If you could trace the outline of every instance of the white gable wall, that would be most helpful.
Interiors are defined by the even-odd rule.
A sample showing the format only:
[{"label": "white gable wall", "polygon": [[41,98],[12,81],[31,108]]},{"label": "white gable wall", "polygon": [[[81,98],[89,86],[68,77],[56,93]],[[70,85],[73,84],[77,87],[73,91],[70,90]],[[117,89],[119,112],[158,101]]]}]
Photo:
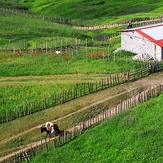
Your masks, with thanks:
[{"label": "white gable wall", "polygon": [[162,48],[160,46],[156,45],[155,45],[154,49],[155,47],[154,52],[154,59],[157,59],[158,61],[162,61],[162,49],[161,51]]},{"label": "white gable wall", "polygon": [[161,47],[160,47],[149,40],[145,38],[141,35],[138,33],[134,31],[129,31],[127,32],[121,32],[121,49],[124,50],[132,52],[140,55],[146,53],[153,57],[153,58],[159,60],[160,62],[161,58]]}]

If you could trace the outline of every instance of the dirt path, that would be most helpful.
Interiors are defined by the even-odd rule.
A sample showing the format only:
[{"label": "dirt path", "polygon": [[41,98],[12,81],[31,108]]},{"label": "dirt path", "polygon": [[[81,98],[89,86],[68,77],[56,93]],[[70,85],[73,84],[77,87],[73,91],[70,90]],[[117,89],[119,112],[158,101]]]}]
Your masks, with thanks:
[{"label": "dirt path", "polygon": [[[69,114],[63,117],[56,119],[58,120],[51,121],[55,123],[56,121],[61,120],[65,118],[80,112],[98,104],[102,103],[108,100],[118,96],[122,95],[127,92],[129,92],[137,88],[138,87],[129,87],[128,85],[124,84],[123,83],[123,87],[124,87],[126,91],[120,93],[113,96],[110,96],[108,97],[93,103],[91,105],[87,106],[86,106],[75,112]],[[159,73],[159,77],[156,75],[152,74],[152,75],[142,79],[135,81],[138,85],[151,86],[156,85],[163,84],[163,74],[161,73]],[[15,155],[16,154],[29,149],[32,147],[39,145],[45,142],[45,140],[41,140],[37,142],[33,142],[27,145],[20,146],[20,148],[16,151],[5,156],[0,157],[0,161],[4,161],[3,160]],[[20,134],[15,135],[0,142],[0,144],[3,144],[8,142],[13,139],[17,138],[23,135],[32,131],[33,130],[40,128],[43,124],[38,125],[40,126],[36,126],[25,131],[20,133]],[[80,125],[76,126],[78,128],[79,126]],[[69,130],[71,130],[70,128]],[[54,139],[53,137],[52,139]]]},{"label": "dirt path", "polygon": [[[125,87],[126,91],[123,92],[113,96],[111,96],[107,98],[100,100],[91,104],[92,105],[86,106],[78,110],[67,115],[52,121],[51,122],[55,123],[57,121],[62,120],[73,115],[83,111],[84,110],[85,110],[91,107],[104,102],[110,100],[108,99],[112,99],[112,98],[120,96],[137,88],[133,88]],[[0,145],[1,144],[5,143],[11,140],[19,137],[23,135],[32,131],[32,130],[40,128],[42,125],[45,125],[43,124],[38,125],[40,126],[36,126],[27,130],[25,130],[25,131],[11,137],[3,140],[4,141],[0,141]]]},{"label": "dirt path", "polygon": [[[61,120],[74,114],[78,113],[91,107],[104,102],[115,97],[125,94],[127,92],[129,92],[137,88],[132,88],[126,87],[126,91],[118,94],[114,96],[109,97],[104,99],[91,104],[92,105],[86,106],[83,108],[77,111],[67,115],[63,117],[56,119],[58,120],[50,121],[54,123],[57,122],[55,121]],[[45,139],[35,142],[29,143],[31,144],[21,146],[20,149],[12,153],[2,157],[0,157],[0,161],[4,161],[3,160],[15,155],[16,154],[20,153],[21,152],[25,151],[29,149],[31,149],[31,147],[33,147],[43,144],[41,143],[45,143]],[[45,124],[40,124],[42,125],[36,126],[21,133],[11,137],[0,142],[0,144],[5,143],[11,140],[21,136],[25,134],[26,133],[30,132],[35,129],[39,128],[43,125]],[[80,125],[76,125],[78,126],[74,126],[79,129],[80,127]],[[50,139],[51,140],[55,139],[55,137]],[[73,129],[71,128],[67,130],[69,130],[69,131]],[[49,141],[49,139],[46,140]]]},{"label": "dirt path", "polygon": [[[113,24],[97,26],[88,27],[74,26],[75,29],[84,30],[97,30],[102,29],[113,28],[117,27],[126,26],[129,24],[127,23],[124,23],[120,24]],[[161,21],[162,23],[162,18],[155,18],[157,19],[145,20],[137,22],[132,22],[132,24],[136,24],[147,23],[151,23],[149,22],[153,23],[152,22],[154,23],[158,21]]]}]

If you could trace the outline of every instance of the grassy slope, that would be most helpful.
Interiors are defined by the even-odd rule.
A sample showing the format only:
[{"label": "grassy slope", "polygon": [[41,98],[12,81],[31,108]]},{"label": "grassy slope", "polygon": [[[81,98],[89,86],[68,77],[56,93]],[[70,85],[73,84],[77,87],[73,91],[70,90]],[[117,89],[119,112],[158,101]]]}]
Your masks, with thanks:
[{"label": "grassy slope", "polygon": [[[109,59],[106,57],[105,59],[99,58],[75,57],[70,56],[69,60],[65,60],[61,59],[61,56],[45,54],[36,55],[11,56],[1,58],[0,67],[1,70],[0,75],[1,76],[0,81],[0,112],[4,115],[6,111],[14,112],[16,106],[22,107],[23,108],[27,103],[31,103],[44,101],[44,97],[48,98],[52,103],[54,95],[62,92],[62,90],[69,90],[76,83],[87,83],[89,79],[93,79],[91,82],[94,83],[100,79],[102,75],[104,80],[106,77],[110,77],[110,74],[122,73],[129,70],[131,71],[135,68],[141,66],[142,62],[132,61],[128,55],[128,60],[126,64],[126,53],[120,55],[123,57],[121,59],[118,55],[116,61],[114,61],[114,58],[109,57]],[[83,80],[83,75],[87,76],[87,80]],[[76,79],[71,81],[72,76],[76,76]],[[91,77],[96,75],[98,78],[94,79]],[[47,81],[47,75],[51,75]],[[64,82],[60,77],[63,76]],[[15,76],[15,78],[11,78]]]},{"label": "grassy slope", "polygon": [[[134,17],[147,16],[155,16],[155,11],[157,16],[161,12],[160,1],[156,2],[150,1],[143,1],[148,6],[143,8],[143,3],[141,9],[140,6],[134,7],[135,11],[141,13],[135,14],[127,15],[133,12],[133,8],[126,7],[132,5],[128,4],[131,2],[134,5],[133,1],[126,2],[122,1],[118,2],[114,0],[114,3],[120,3],[117,5],[113,5],[113,1],[109,1],[108,5],[110,6],[97,5],[98,1],[83,1],[77,4],[73,2],[73,7],[70,1],[44,1],[45,0],[39,1],[29,1],[27,6],[30,6],[32,11],[37,11],[37,12],[51,15],[55,16],[57,15],[65,17],[69,19],[76,19],[81,18],[81,20],[90,20],[87,25],[93,25],[94,21],[97,25],[97,22],[107,23],[110,22],[110,23],[126,19],[130,19]],[[19,41],[23,40],[28,37],[30,33],[30,42],[34,42],[36,38],[42,39],[50,37],[63,36],[70,37],[72,30],[72,28],[70,34],[66,32],[65,27],[52,23],[46,22],[42,20],[30,19],[25,16],[17,16],[13,14],[9,14],[8,16],[4,16],[3,13],[1,18],[3,25],[1,26],[2,32],[0,36],[0,43],[4,45],[5,41],[7,42],[11,39],[19,40]],[[8,8],[14,8],[11,3],[14,3],[16,7],[17,5],[16,1],[2,0],[1,3],[4,2],[2,7],[8,7],[8,1],[11,5]],[[86,37],[88,36],[86,32],[77,33],[76,33],[74,37],[76,36],[80,38]],[[144,12],[153,11],[153,13],[142,14],[142,10]],[[125,8],[125,11],[121,11],[122,4]],[[124,19],[119,15],[124,15],[126,16]],[[113,6],[116,6],[116,10],[113,10]],[[40,5],[40,3],[44,3],[45,5]],[[71,6],[70,10],[68,10],[69,6]],[[42,123],[46,119],[42,119]],[[22,36],[26,36],[23,39]],[[106,0],[105,4],[108,3]],[[47,7],[47,2],[49,3]],[[1,125],[2,129],[4,127]],[[14,36],[13,38],[10,36]],[[138,1],[135,2],[138,3]],[[124,6],[126,4],[127,6]],[[23,2],[25,1],[20,1]],[[58,7],[61,6],[63,7]],[[57,29],[62,29],[60,30]]]},{"label": "grassy slope", "polygon": [[105,122],[91,129],[75,140],[61,147],[39,155],[32,160],[31,163],[39,162],[46,163],[58,162],[67,163],[80,163],[85,162],[89,163],[94,162],[102,163],[107,162],[112,162],[116,163],[123,162],[139,162],[143,163],[150,162],[150,163],[163,162],[162,152],[163,148],[163,132],[162,127],[163,119],[162,121],[163,112],[162,101],[163,95],[160,95],[160,97],[153,99],[138,106],[134,108],[124,112],[111,120]]},{"label": "grassy slope", "polygon": [[[87,57],[88,54],[82,54],[85,52],[79,52],[79,54],[74,54],[74,56],[71,55],[72,51],[70,51],[67,55],[59,56],[55,54],[50,55],[48,54],[44,54],[33,55],[27,54],[20,56],[10,56],[10,54],[4,54],[3,57],[0,57],[0,70],[1,68],[0,76],[18,76],[39,75],[44,75],[65,74],[79,74],[77,73],[86,74],[111,74],[120,73],[128,70],[132,71],[135,67],[140,67],[142,62],[132,61],[132,54],[129,54],[124,52],[116,54],[115,59],[113,54],[112,53],[109,57],[105,56],[104,58],[100,57]],[[93,52],[93,50],[86,52],[92,54],[96,52],[97,52],[96,48]],[[102,52],[104,49],[104,54],[108,54],[107,51],[107,47],[101,50]],[[126,60],[126,55],[128,55],[128,57]],[[68,59],[65,58],[67,57]]]},{"label": "grassy slope", "polygon": [[[141,84],[133,83],[126,83],[125,85],[121,85],[114,87],[95,93],[90,94],[66,103],[35,113],[22,118],[17,119],[0,125],[0,132],[3,132],[3,135],[1,135],[0,140],[0,156],[9,152],[17,150],[17,148],[21,148],[20,145],[25,145],[29,143],[35,142],[41,139],[45,138],[45,133],[41,134],[40,133],[40,128],[36,126],[40,126],[43,124],[47,121],[54,121],[55,119],[55,123],[59,125],[60,129],[65,129],[70,128],[90,117],[99,113],[99,111],[104,109],[106,105],[110,107],[114,102],[115,106],[120,100],[124,100],[130,96],[134,94],[136,94],[144,89],[146,87],[139,85]],[[100,106],[96,108],[92,107],[88,107],[93,104],[96,105],[97,99],[98,99],[98,101],[102,100],[106,100],[103,104],[97,105]],[[84,108],[86,108],[87,109],[80,112],[74,112],[79,111]],[[33,131],[28,131],[33,127],[37,127],[32,130]],[[131,89],[131,93],[125,92]],[[26,130],[29,132],[25,133],[21,133]],[[121,95],[117,97],[117,94],[123,94]],[[76,113],[70,116],[70,113]],[[60,118],[64,117],[65,118],[61,119],[60,120]],[[67,115],[69,115],[69,116],[65,117]],[[22,134],[20,135],[17,134]]]},{"label": "grassy slope", "polygon": [[9,41],[12,43],[13,41],[18,46],[17,44],[24,44],[24,39],[27,39],[29,45],[39,38],[43,40],[49,38],[53,38],[57,36],[72,37],[77,37],[83,39],[91,37],[98,38],[98,36],[106,35],[115,33],[119,29],[109,30],[102,30],[94,32],[83,32],[75,30],[69,27],[62,26],[55,23],[44,21],[40,18],[40,19],[31,18],[36,16],[35,14],[32,14],[32,17],[28,13],[27,8],[31,11],[37,13],[52,16],[52,18],[60,16],[65,18],[71,20],[71,23],[78,25],[86,24],[88,26],[104,24],[115,23],[133,19],[141,17],[149,17],[158,16],[162,14],[162,8],[160,0],[154,1],[145,0],[137,2],[137,1],[121,1],[112,1],[114,0],[106,1],[94,1],[96,0],[88,1],[83,1],[79,0],[75,2],[69,1],[61,1],[51,0],[47,1],[43,0],[42,1],[38,0],[34,1],[28,0],[27,1],[21,0],[17,1],[6,0],[8,1],[2,0],[0,3],[1,7],[20,10],[18,11],[25,10],[28,14],[18,14],[5,12],[0,11],[0,20],[2,24],[0,28],[0,43],[3,49],[5,49]]},{"label": "grassy slope", "polygon": [[[24,45],[28,48],[34,48],[36,47],[32,47],[35,43],[37,41],[41,42],[42,46],[45,41],[53,41],[53,47],[54,45],[54,41],[60,40],[63,38],[70,38],[70,39],[74,38],[83,39],[87,38],[91,38],[95,35],[91,32],[77,30],[69,26],[62,25],[57,23],[55,23],[55,21],[60,22],[60,19],[55,20],[57,19],[50,20],[50,17],[43,19],[43,16],[36,13],[32,13],[28,11],[26,7],[24,7],[18,3],[14,0],[13,1],[9,0],[5,1],[6,0],[2,0],[0,3],[0,20],[1,24],[0,29],[0,50],[9,49],[13,50],[15,46],[16,50],[19,46],[22,50]],[[8,9],[10,10],[5,10]]]},{"label": "grassy slope", "polygon": [[35,40],[39,40],[43,42],[45,40],[53,39],[59,37],[74,38],[78,38],[83,39],[91,37],[89,36],[91,35],[86,32],[76,30],[71,27],[66,26],[56,23],[48,21],[42,20],[42,18],[37,16],[37,18],[36,19],[34,14],[31,15],[26,13],[16,12],[16,10],[13,14],[12,11],[6,11],[0,10],[0,20],[1,24],[0,29],[0,40],[1,48],[5,49],[5,46],[7,49],[7,43],[8,45],[10,40],[10,47],[11,49],[11,45],[13,50],[13,45],[14,43],[16,47],[19,44],[24,44],[24,38],[30,48],[31,44],[30,42],[35,42]]},{"label": "grassy slope", "polygon": [[134,17],[146,17],[157,16],[162,14],[162,4],[161,0],[155,0],[157,1],[149,0],[140,0],[136,1],[132,0],[128,1],[124,0],[120,0],[116,1],[112,0],[93,0],[89,1],[85,0],[76,0],[75,2],[70,0],[65,1],[63,0],[57,1],[59,0],[47,0],[49,1],[43,0],[42,1],[38,0],[34,1],[30,0],[24,2],[24,0],[19,0],[21,4],[22,4],[28,7],[32,11],[50,15],[55,16],[60,16],[68,19],[75,20],[79,19],[80,20],[86,20],[91,24],[98,21],[99,25],[101,20],[103,23],[110,22],[115,22],[124,20],[127,18],[131,19]]}]

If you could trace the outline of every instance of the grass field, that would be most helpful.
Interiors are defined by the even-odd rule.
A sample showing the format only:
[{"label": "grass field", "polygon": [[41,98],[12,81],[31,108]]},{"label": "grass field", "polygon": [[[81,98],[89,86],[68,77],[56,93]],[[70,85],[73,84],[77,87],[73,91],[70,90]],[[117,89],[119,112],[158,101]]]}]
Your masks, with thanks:
[{"label": "grass field", "polygon": [[[14,10],[9,11],[11,10],[0,9],[0,19],[1,23],[0,32],[0,42],[1,46],[0,50],[3,49],[14,49],[14,46],[19,46],[19,48],[23,49],[25,48],[32,47],[32,44],[36,42],[38,39],[43,45],[43,42],[49,40],[53,40],[57,41],[59,37],[63,39],[62,37],[67,38],[76,38],[81,39],[90,38],[91,35],[87,32],[76,30],[71,27],[62,25],[57,23],[44,20],[40,16],[36,15],[32,15],[28,13],[20,13]],[[9,45],[9,47],[6,46]],[[54,41],[53,44],[54,46]]]},{"label": "grass field", "polygon": [[129,110],[125,111],[117,116],[85,132],[82,136],[63,146],[48,152],[45,152],[37,156],[30,161],[33,163],[39,162],[46,163],[58,162],[67,163],[71,162],[76,163],[80,163],[85,162],[89,163],[96,162],[98,163],[111,162],[117,163],[122,162],[140,162],[144,163],[148,162],[152,163],[159,162],[163,161],[162,155],[163,135],[162,127],[163,119],[162,121],[163,112],[162,101],[163,95],[161,95],[157,98],[153,99],[138,106]]},{"label": "grass field", "polygon": [[65,1],[61,0],[62,1],[50,0],[48,2],[44,0],[40,2],[39,0],[34,1],[30,0],[27,1],[19,0],[20,3],[25,6],[31,11],[49,15],[53,16],[57,15],[68,19],[73,21],[73,23],[77,23],[80,25],[85,24],[83,25],[91,26],[95,24],[111,24],[128,20],[135,18],[154,17],[159,15],[160,17],[162,14],[162,1],[160,0],[155,1],[149,0],[133,1],[135,0],[125,1],[123,0],[119,1],[109,0],[111,1],[103,0],[93,0],[89,1],[83,0],[85,1],[78,0],[74,2],[70,0]]},{"label": "grass field", "polygon": [[[86,0],[77,0],[73,2],[70,0],[65,1],[49,0],[17,0],[1,0],[0,5],[0,75],[0,115],[6,111],[13,110],[18,104],[23,108],[26,104],[34,101],[38,101],[45,96],[51,98],[55,93],[59,93],[72,87],[77,83],[90,82],[95,82],[104,78],[111,74],[121,73],[125,71],[129,71],[142,66],[142,62],[134,61],[130,59],[134,54],[121,51],[114,54],[114,50],[120,47],[120,36],[117,36],[118,30],[125,27],[92,31],[85,31],[74,29],[73,26],[87,26],[102,25],[126,22],[126,21],[143,19],[155,17],[162,15],[162,4],[161,0],[151,1],[153,0],[132,1],[94,0],[90,1]],[[162,136],[162,131],[160,127],[162,112],[160,97],[122,114],[112,120],[98,126],[85,133],[78,139],[66,145],[48,153],[44,153],[33,160],[33,162],[46,162],[45,158],[48,158],[48,162],[54,162],[55,159],[61,162],[81,162],[89,160],[95,162],[151,162],[155,161],[162,162],[161,154]],[[40,130],[35,127],[48,121],[55,120],[62,130],[71,127],[83,120],[91,116],[100,112],[100,110],[88,109],[75,114],[62,120],[56,120],[62,117],[77,111],[98,101],[121,92],[126,92],[126,88],[121,85],[120,86],[89,95],[58,106],[49,108],[39,112],[0,125],[0,131],[2,134],[0,140],[0,156],[15,151],[23,145],[43,139],[45,135],[40,135]],[[129,97],[129,93],[125,93],[119,97],[116,97],[103,103],[103,105],[110,105],[115,104],[121,100]],[[131,87],[135,88],[136,93],[145,88],[139,84],[128,83],[127,88]],[[65,50],[62,55],[53,54],[55,50]],[[44,52],[42,53],[33,50],[38,49]],[[33,130],[26,133],[22,133],[33,128]],[[108,39],[113,33],[115,35],[110,39]],[[146,148],[148,144],[151,148]],[[70,46],[70,50],[66,49]],[[53,157],[49,156],[53,153]],[[84,160],[87,156],[88,160]]]},{"label": "grass field", "polygon": [[[101,39],[105,36],[109,36],[118,32],[116,31],[126,27],[115,28],[115,29],[91,31],[82,31],[76,30],[71,27],[73,25],[86,26],[102,25],[119,23],[126,22],[130,20],[136,20],[157,17],[162,15],[162,4],[160,0],[154,1],[145,0],[137,2],[133,1],[116,1],[110,0],[112,1],[83,1],[79,0],[75,2],[67,1],[55,1],[49,0],[48,2],[43,0],[41,1],[21,0],[17,1],[3,0],[0,3],[1,4],[0,13],[0,19],[1,23],[0,32],[0,40],[1,48],[6,49],[9,43],[13,50],[14,43],[16,47],[21,44],[25,44],[24,41],[25,39],[29,47],[35,44],[36,40],[44,41],[52,38],[56,40],[58,36],[62,37],[71,38],[79,38],[83,40],[87,38]],[[66,23],[71,25],[71,26],[60,25]],[[5,8],[9,8],[11,10],[6,10]],[[44,19],[43,14],[45,17]]]},{"label": "grass field", "polygon": [[[60,94],[64,90],[69,90],[77,84],[87,83],[89,82],[96,83],[97,80],[101,80],[103,75],[103,79],[104,79],[111,74],[122,73],[126,71],[132,71],[136,68],[140,67],[142,64],[141,62],[133,61],[131,59],[132,55],[128,54],[128,58],[126,61],[126,53],[122,51],[122,54],[117,54],[116,59],[112,56],[107,57],[103,58],[99,56],[86,57],[79,53],[77,56],[65,55],[67,56],[52,54],[39,54],[35,55],[29,54],[24,54],[16,56],[11,55],[7,54],[1,56],[0,68],[1,70],[0,74],[1,78],[0,91],[0,105],[0,113],[15,112],[15,108],[26,108],[27,104],[40,103],[41,107],[45,97],[51,104],[56,94]],[[96,76],[96,78],[91,79],[91,76]],[[84,80],[83,75],[87,76]],[[88,74],[92,74],[89,78]],[[72,77],[76,75],[76,79]],[[12,78],[7,78],[10,76]]]},{"label": "grass field", "polygon": [[[95,51],[97,52],[88,53],[87,56],[83,55],[83,54],[76,56],[72,56],[71,54],[61,55],[59,56],[55,54],[51,55],[52,54],[40,54],[36,55],[26,54],[19,56],[15,56],[8,54],[4,54],[4,55],[1,59],[0,65],[1,73],[0,71],[0,76],[19,76],[40,75],[44,75],[65,74],[79,74],[77,73],[86,74],[112,74],[119,73],[129,70],[127,71],[131,71],[134,69],[138,67],[142,64],[141,62],[133,61],[132,58],[133,55],[128,53],[122,52],[115,55],[109,55],[108,57],[108,54],[103,52],[104,51],[99,52]],[[101,57],[97,55],[102,52]],[[103,54],[106,56],[102,56]]]},{"label": "grass field", "polygon": [[[140,84],[129,83],[125,85],[127,86],[122,86],[122,85],[91,94],[76,99],[60,105],[43,110],[34,114],[29,115],[22,118],[19,118],[13,121],[8,122],[0,125],[0,132],[3,132],[3,135],[1,135],[0,140],[0,156],[1,156],[10,152],[15,151],[23,146],[27,145],[26,144],[38,141],[41,139],[45,138],[45,133],[41,134],[40,135],[40,130],[39,126],[43,125],[46,121],[55,121],[59,125],[60,129],[65,129],[70,128],[74,126],[82,121],[87,119],[92,116],[97,114],[106,107],[104,106],[112,106],[113,102],[115,104],[119,103],[120,100],[124,100],[132,95],[136,94],[144,89],[145,87],[140,85]],[[106,98],[106,100],[95,109],[94,107],[90,107],[92,104],[97,102],[97,99],[102,100]],[[125,88],[129,88],[131,89],[131,93],[127,92]],[[85,107],[89,107],[88,108],[84,110],[80,110]],[[123,95],[117,96],[117,94],[121,94]],[[74,113],[73,116],[69,114]],[[29,131],[26,134],[25,131]],[[62,119],[60,118],[65,117]]]}]

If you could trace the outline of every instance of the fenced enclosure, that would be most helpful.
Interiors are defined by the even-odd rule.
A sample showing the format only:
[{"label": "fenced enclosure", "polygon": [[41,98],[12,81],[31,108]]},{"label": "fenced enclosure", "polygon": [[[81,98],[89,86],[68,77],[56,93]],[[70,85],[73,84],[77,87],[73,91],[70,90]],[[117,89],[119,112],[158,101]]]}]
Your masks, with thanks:
[{"label": "fenced enclosure", "polygon": [[[41,140],[37,145],[32,147],[32,146],[28,149],[24,151],[22,150],[20,153],[16,154],[10,158],[2,161],[2,163],[16,163],[24,161],[30,162],[31,157],[33,157],[41,153],[42,152],[47,152],[52,149],[63,145],[74,139],[76,137],[80,136],[84,131],[93,126],[97,125],[102,122],[106,119],[113,118],[111,117],[115,116],[125,110],[133,107],[143,102],[150,100],[151,98],[159,96],[163,91],[163,85],[155,85],[151,87],[142,92],[140,92],[136,95],[126,100],[118,102],[120,103],[116,105],[111,107],[106,106],[106,110],[105,110],[99,114],[83,122],[76,126],[71,129],[67,130],[68,132],[69,130],[68,134],[63,134],[63,136],[54,137],[54,138],[46,140]],[[66,132],[67,131],[63,132],[66,133]]]},{"label": "fenced enclosure", "polygon": [[58,94],[54,94],[54,95],[50,97],[46,97],[46,96],[41,100],[33,102],[28,102],[22,105],[18,106],[17,106],[13,109],[9,109],[4,112],[0,115],[0,123],[3,123],[8,122],[13,120],[42,110],[58,105],[62,104],[69,101],[83,96],[88,94],[97,92],[126,82],[136,80],[140,78],[144,77],[150,74],[151,73],[157,72],[163,70],[163,63],[161,62],[156,62],[152,64],[152,63],[145,65],[138,69],[132,72],[125,72],[121,74],[110,75],[104,79],[97,81],[93,83],[89,82],[88,83],[76,84],[75,86],[68,90],[64,90],[62,93]]},{"label": "fenced enclosure", "polygon": [[100,91],[113,86],[118,85],[125,82],[125,78],[121,74],[117,74],[115,75],[111,75],[105,79],[97,81],[94,83],[87,82],[89,83],[76,84],[75,86],[68,90],[64,90],[63,92],[59,94],[55,94],[52,96],[50,98],[45,96],[44,99],[37,101],[33,103],[27,103],[23,105],[19,106],[16,106],[15,109],[6,110],[4,114],[2,113],[0,117],[0,122],[3,123],[31,114],[57,105],[62,104],[68,101],[81,97],[90,93],[92,93]]},{"label": "fenced enclosure", "polygon": [[37,37],[32,41],[26,38],[22,39],[16,41],[12,39],[6,39],[6,41],[1,45],[0,50],[1,52],[10,54],[11,55],[33,54],[37,55],[38,54],[46,54],[44,53],[52,54],[57,53],[59,50],[61,53],[65,53],[74,56],[82,55],[87,56],[89,51],[90,46],[95,51],[91,50],[92,52],[97,51],[99,50],[96,50],[101,48],[104,53],[108,54],[111,52],[109,43],[112,39],[117,37],[120,36],[120,33],[116,33],[108,36],[100,37],[98,38],[102,41],[97,41],[96,39],[90,38],[82,39],[67,37],[59,37],[57,36],[38,38]]},{"label": "fenced enclosure", "polygon": [[163,70],[163,63],[161,62],[153,62],[155,63],[150,63],[143,66],[139,68],[134,70],[133,72],[126,72],[124,73],[126,77],[126,80],[129,81],[133,81],[140,78],[144,77],[152,73],[157,72]]},{"label": "fenced enclosure", "polygon": [[[161,63],[158,67],[154,65],[154,69],[147,66],[142,66],[139,70],[132,72],[125,72],[124,74],[111,76],[107,75],[107,78],[93,83],[82,83],[84,84],[74,86],[73,88],[68,90],[64,90],[61,94],[54,94],[52,98],[46,96],[43,100],[32,102],[28,102],[21,106],[17,106],[13,111],[11,110],[4,112],[4,116],[0,121],[3,123],[10,121],[10,120],[31,114],[55,105],[63,104],[63,103],[85,95],[91,93],[102,90],[120,83],[122,77],[122,83],[135,80],[157,71],[162,70]],[[76,57],[79,53],[80,44],[83,48],[83,55],[87,56],[87,53],[90,58],[96,57],[100,54],[103,59],[107,58],[109,61],[110,57],[110,49],[107,44],[104,51],[96,53],[90,52],[89,48],[89,44],[93,45],[88,41],[80,42],[80,40],[69,42],[65,40],[58,41],[54,40],[50,41],[40,41],[38,40],[29,42],[26,40],[20,42],[18,41],[13,43],[14,37],[10,36],[11,40],[1,41],[4,44],[0,47],[9,55],[13,56],[22,56],[30,50],[30,54],[34,55],[38,55],[38,53],[49,53],[50,55],[54,53],[58,50],[63,52],[66,54],[65,59],[68,59],[69,55],[74,56],[75,53]],[[52,148],[60,146],[60,145],[68,142],[73,139],[75,135],[77,136],[88,127],[95,124],[94,122],[100,123],[98,121],[104,120],[108,115],[113,116],[114,113],[118,113],[122,111],[122,108],[128,107],[132,101],[132,100],[127,103],[120,102],[120,104],[116,110],[116,106],[115,106],[107,112],[103,112],[96,120],[96,116],[90,120],[81,123],[79,131],[75,130],[70,133],[69,137],[63,136],[65,137],[60,137],[55,139],[51,142],[42,142],[40,146],[32,147],[28,150],[15,155],[15,160],[11,158],[11,162],[18,162],[24,160],[29,162],[31,157],[38,154],[42,151],[48,151]],[[68,24],[70,25],[68,20],[64,20],[64,18],[54,18],[46,17],[43,14],[40,18],[35,16],[36,19],[41,19],[47,21],[57,22],[63,24]],[[140,103],[141,99],[146,96],[139,94],[137,98]],[[141,25],[146,25],[147,22],[151,23],[147,17],[146,21],[142,21]],[[21,14],[16,11],[7,10],[4,12],[12,12],[12,14]],[[162,20],[161,16],[159,20],[154,20],[154,24]],[[10,26],[8,25],[7,29],[10,29]],[[109,28],[105,26],[101,28]],[[128,25],[128,23],[121,25]],[[32,26],[31,29],[35,29]],[[24,37],[22,34],[20,37]],[[94,29],[97,30],[96,26]],[[2,25],[3,27],[3,20]]]},{"label": "fenced enclosure", "polygon": [[[69,49],[76,49],[81,46],[85,47],[89,47],[91,45],[95,44],[95,42],[100,42],[88,38],[84,40],[75,38],[69,38],[59,37],[55,36],[55,38],[49,37],[45,38],[33,39],[36,41],[30,41],[26,38],[20,40],[22,41],[15,41],[11,38],[12,39],[6,39],[1,46],[0,49],[2,51],[14,53],[22,52],[26,53],[30,51],[33,52],[33,51],[45,53],[52,53],[58,49],[62,50]],[[130,21],[132,23],[132,27],[136,27],[143,26],[151,24],[159,23],[163,22],[163,20],[162,16],[157,16],[159,17],[152,18],[148,17],[142,18],[136,18],[132,20],[116,24],[106,25],[97,26],[91,27],[74,27],[74,28],[82,30],[94,30],[112,28],[120,27],[124,27],[124,28],[128,26]],[[6,9],[0,8],[0,11],[7,14],[10,13],[17,15],[20,15],[28,17],[42,20],[47,21],[54,22],[67,25],[69,22],[71,25],[70,21],[63,18],[50,17],[42,15],[33,15],[26,12],[16,11],[17,10]],[[100,40],[102,44],[106,44],[107,45],[108,40],[115,37],[115,36],[119,36],[119,32],[115,32],[115,34],[108,34],[101,36]],[[48,31],[48,26],[47,29]]]}]

